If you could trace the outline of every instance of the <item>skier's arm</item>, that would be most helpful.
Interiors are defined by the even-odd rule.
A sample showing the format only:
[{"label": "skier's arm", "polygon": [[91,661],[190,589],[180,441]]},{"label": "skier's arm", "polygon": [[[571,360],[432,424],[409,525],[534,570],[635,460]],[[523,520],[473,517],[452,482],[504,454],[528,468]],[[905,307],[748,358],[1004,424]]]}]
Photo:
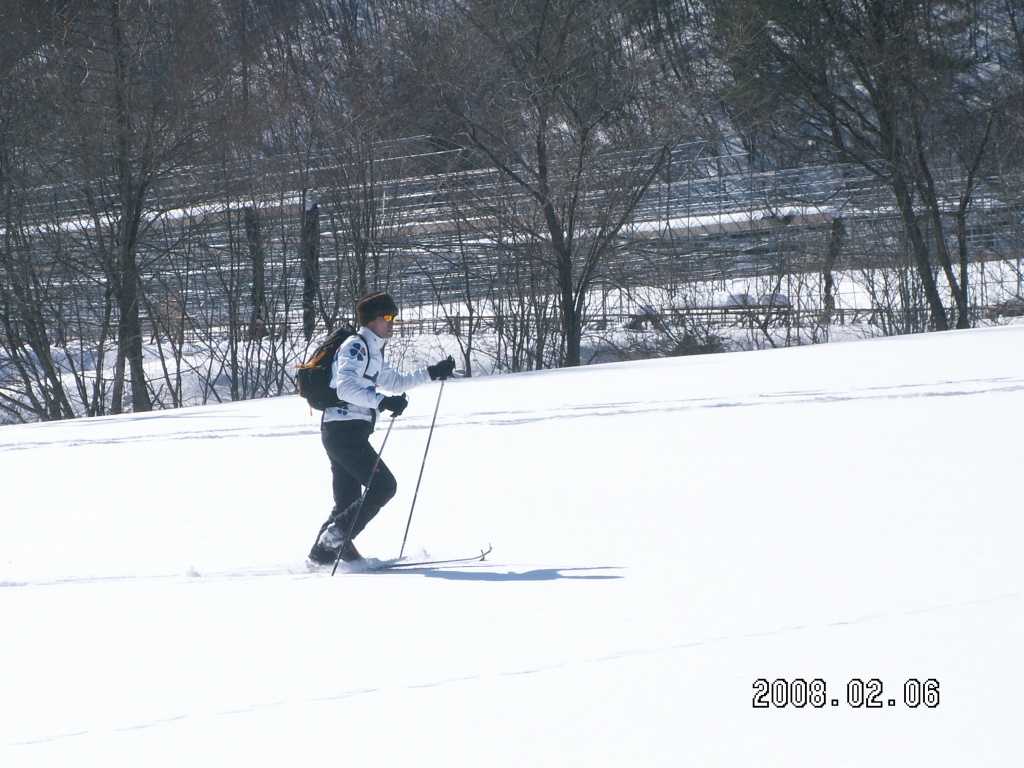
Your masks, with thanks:
[{"label": "skier's arm", "polygon": [[405,374],[397,372],[384,361],[378,379],[378,385],[387,392],[398,393],[422,385],[431,379],[426,367]]}]

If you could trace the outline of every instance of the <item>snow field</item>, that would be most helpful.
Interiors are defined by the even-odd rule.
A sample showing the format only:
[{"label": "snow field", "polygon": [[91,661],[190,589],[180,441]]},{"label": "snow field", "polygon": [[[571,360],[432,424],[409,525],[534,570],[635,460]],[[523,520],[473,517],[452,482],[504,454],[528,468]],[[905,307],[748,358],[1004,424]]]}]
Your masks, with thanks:
[{"label": "snow field", "polygon": [[[494,544],[487,562],[438,570],[330,576],[304,572],[303,557],[330,504],[329,472],[315,420],[297,397],[132,416],[0,428],[0,708],[0,763],[7,765],[276,766],[318,761],[428,766],[491,765],[1016,766],[1022,751],[1024,611],[1019,433],[1024,413],[1024,328],[1012,327],[769,351],[629,363],[447,383],[405,554],[458,557]],[[364,555],[393,558],[401,543],[439,385],[410,391],[411,406],[394,426],[383,456],[400,481],[399,494],[358,540]],[[826,706],[753,708],[758,680],[826,680]],[[908,679],[940,681],[939,706],[909,708],[902,689]],[[847,683],[855,679],[883,681],[881,709],[848,705]]]}]

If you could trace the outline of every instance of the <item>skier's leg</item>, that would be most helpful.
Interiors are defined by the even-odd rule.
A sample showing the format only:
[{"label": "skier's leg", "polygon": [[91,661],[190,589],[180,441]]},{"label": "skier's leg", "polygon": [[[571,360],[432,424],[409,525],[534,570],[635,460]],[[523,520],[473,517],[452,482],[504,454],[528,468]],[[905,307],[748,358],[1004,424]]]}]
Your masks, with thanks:
[{"label": "skier's leg", "polygon": [[[309,556],[314,562],[334,562],[334,552],[320,545],[319,540],[324,531],[335,521],[344,517],[345,512],[362,496],[362,475],[353,471],[354,466],[358,467],[360,462],[353,463],[351,457],[360,455],[369,446],[368,438],[372,428],[370,423],[352,420],[324,422],[321,429],[322,442],[330,462],[332,474],[332,488],[334,507],[328,517],[319,528],[316,539]],[[341,530],[348,531],[346,519]]]},{"label": "skier's leg", "polygon": [[349,507],[352,503],[360,498],[362,490],[361,482],[355,477],[340,463],[332,459],[330,463],[332,474],[332,487],[334,506],[330,514],[321,527],[318,536],[329,524]]},{"label": "skier's leg", "polygon": [[[347,509],[346,518],[351,523],[351,515],[358,513],[352,532],[352,538],[356,537],[377,514],[383,506],[387,504],[395,494],[397,490],[397,480],[383,461],[378,461],[376,471],[362,504],[357,500]],[[369,469],[366,476],[369,482]]]},{"label": "skier's leg", "polygon": [[[324,443],[332,462],[332,471],[337,464],[337,472],[356,479],[356,492],[345,508],[340,505],[341,499],[336,496],[336,508],[332,519],[342,531],[347,531],[353,523],[353,514],[358,516],[352,529],[354,538],[388,501],[396,494],[397,483],[393,475],[369,443],[371,426],[368,422],[335,422],[346,425],[344,429],[331,429],[325,432]],[[363,499],[361,487],[369,486]],[[375,463],[376,475],[371,478]],[[350,489],[346,486],[344,493],[350,493]]]}]

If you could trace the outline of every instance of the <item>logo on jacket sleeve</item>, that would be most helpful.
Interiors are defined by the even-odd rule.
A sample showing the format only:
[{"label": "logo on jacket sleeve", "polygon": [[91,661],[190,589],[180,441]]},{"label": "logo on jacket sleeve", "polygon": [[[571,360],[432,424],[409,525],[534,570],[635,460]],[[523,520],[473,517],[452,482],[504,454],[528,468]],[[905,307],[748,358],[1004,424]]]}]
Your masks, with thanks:
[{"label": "logo on jacket sleeve", "polygon": [[366,348],[360,343],[356,343],[350,347],[348,353],[351,359],[361,362],[366,358]]}]

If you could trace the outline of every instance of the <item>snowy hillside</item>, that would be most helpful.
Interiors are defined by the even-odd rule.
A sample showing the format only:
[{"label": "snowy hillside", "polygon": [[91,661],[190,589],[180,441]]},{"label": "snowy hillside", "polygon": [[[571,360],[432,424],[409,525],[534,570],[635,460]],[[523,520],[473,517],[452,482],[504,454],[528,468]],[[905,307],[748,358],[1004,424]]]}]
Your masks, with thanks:
[{"label": "snowy hillside", "polygon": [[[316,421],[297,397],[99,419],[0,428],[0,763],[4,766],[464,766],[1018,766],[1024,753],[1024,526],[1021,501],[1021,426],[1024,422],[1024,326],[452,381],[446,385],[406,552],[445,558],[495,547],[486,563],[408,572],[308,574],[302,560],[330,504],[329,472]],[[394,425],[383,456],[400,481],[399,495],[357,541],[365,555],[398,555],[439,385],[410,391],[411,407]]]}]

